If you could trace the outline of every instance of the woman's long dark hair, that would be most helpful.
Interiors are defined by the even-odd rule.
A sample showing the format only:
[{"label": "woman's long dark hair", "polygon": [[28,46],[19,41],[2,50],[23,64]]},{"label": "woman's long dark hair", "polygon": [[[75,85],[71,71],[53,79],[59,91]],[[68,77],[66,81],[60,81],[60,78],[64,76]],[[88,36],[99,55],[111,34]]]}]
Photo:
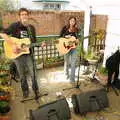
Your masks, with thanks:
[{"label": "woman's long dark hair", "polygon": [[75,20],[75,25],[74,25],[72,30],[70,31],[73,32],[78,32],[77,24],[76,19],[76,17],[72,16],[70,16],[68,22],[67,27],[68,31],[70,27],[70,20],[73,19]]}]

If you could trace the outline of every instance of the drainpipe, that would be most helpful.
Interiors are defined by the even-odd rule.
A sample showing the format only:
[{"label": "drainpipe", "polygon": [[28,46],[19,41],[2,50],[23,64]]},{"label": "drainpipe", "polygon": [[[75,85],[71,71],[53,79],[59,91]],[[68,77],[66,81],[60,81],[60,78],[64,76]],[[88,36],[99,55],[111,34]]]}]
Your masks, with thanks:
[{"label": "drainpipe", "polygon": [[2,13],[0,11],[0,32],[2,29],[2,23],[3,25],[2,18]]},{"label": "drainpipe", "polygon": [[[84,37],[88,36],[90,32],[91,26],[91,22],[92,10],[92,6],[88,7],[90,8],[85,9],[85,12],[84,21],[85,19],[84,24]],[[88,38],[83,40],[85,41],[84,42],[83,47],[85,52],[88,52],[88,42],[89,44]]]}]

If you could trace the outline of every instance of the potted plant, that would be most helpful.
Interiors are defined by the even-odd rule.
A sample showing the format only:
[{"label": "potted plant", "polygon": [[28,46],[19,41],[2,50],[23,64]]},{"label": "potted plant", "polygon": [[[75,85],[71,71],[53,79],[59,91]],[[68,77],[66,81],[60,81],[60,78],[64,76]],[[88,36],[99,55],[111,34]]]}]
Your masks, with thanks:
[{"label": "potted plant", "polygon": [[48,58],[45,60],[44,65],[45,68],[55,67],[58,66],[63,65],[64,62],[63,57],[57,56],[59,57]]},{"label": "potted plant", "polygon": [[101,83],[105,85],[107,84],[108,74],[108,72],[106,68],[102,66],[101,65],[98,69],[98,72],[97,70],[96,74]]},{"label": "potted plant", "polygon": [[9,112],[10,110],[10,106],[8,102],[6,101],[0,101],[0,112],[1,114],[5,114]]},{"label": "potted plant", "polygon": [[39,58],[36,60],[36,68],[38,69],[42,69],[43,67],[43,60]]}]

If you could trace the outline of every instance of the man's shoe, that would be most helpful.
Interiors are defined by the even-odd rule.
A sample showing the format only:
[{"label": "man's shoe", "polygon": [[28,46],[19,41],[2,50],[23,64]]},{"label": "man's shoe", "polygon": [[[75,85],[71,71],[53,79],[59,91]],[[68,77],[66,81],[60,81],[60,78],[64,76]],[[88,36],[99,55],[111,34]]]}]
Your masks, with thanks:
[{"label": "man's shoe", "polygon": [[40,94],[39,90],[36,90],[34,93],[38,95]]},{"label": "man's shoe", "polygon": [[37,90],[34,92],[35,96],[36,101],[39,97],[40,95],[40,94],[39,90]]},{"label": "man's shoe", "polygon": [[70,77],[69,76],[68,74],[66,77],[66,78],[68,81]]},{"label": "man's shoe", "polygon": [[23,98],[27,98],[29,95],[29,91],[24,91],[23,96]]}]

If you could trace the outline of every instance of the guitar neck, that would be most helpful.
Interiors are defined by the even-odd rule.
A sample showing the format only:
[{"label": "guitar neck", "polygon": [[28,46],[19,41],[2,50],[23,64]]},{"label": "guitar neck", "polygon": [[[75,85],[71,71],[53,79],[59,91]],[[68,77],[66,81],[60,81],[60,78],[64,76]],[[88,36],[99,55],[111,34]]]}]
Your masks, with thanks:
[{"label": "guitar neck", "polygon": [[[55,44],[59,43],[59,38],[51,41],[45,41],[46,44],[50,43],[49,44],[53,43],[57,43]],[[39,43],[33,43],[29,46],[32,47],[38,46],[38,47],[42,45]],[[93,35],[97,35],[97,33],[93,33],[93,34],[83,37],[83,39],[86,39],[92,36]],[[76,40],[75,40],[73,41],[72,42],[72,43],[76,43]],[[69,38],[65,38],[63,39],[67,39]]]}]

